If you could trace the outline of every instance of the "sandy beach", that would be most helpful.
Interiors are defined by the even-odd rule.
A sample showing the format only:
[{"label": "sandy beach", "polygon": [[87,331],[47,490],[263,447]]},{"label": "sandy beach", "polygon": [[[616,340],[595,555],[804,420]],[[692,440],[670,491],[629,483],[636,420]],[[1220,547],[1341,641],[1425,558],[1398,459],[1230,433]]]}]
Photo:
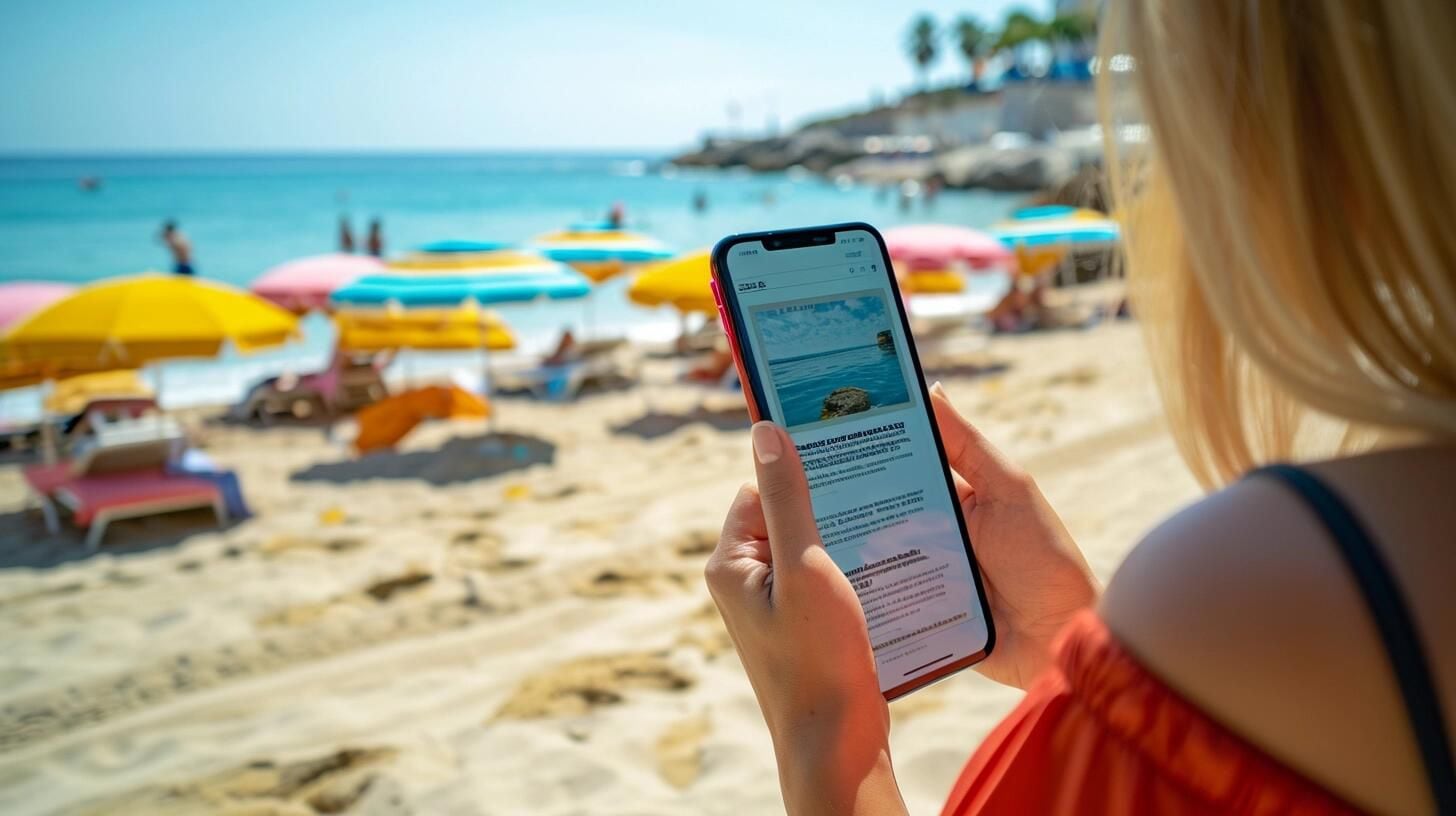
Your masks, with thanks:
[{"label": "sandy beach", "polygon": [[[100,554],[88,555],[74,531],[52,538],[25,499],[18,458],[0,467],[0,810],[6,813],[695,814],[773,813],[781,811],[771,748],[752,694],[702,583],[701,569],[733,491],[752,475],[741,399],[734,393],[709,393],[650,375],[644,385],[560,404],[500,399],[496,438],[478,421],[438,422],[416,431],[399,451],[360,459],[313,427],[230,427],[199,413],[185,417],[208,456],[238,472],[256,516],[217,531],[205,512],[116,524]],[[1038,479],[1104,581],[1147,527],[1198,493],[1166,434],[1135,324],[1002,338],[955,368],[934,370],[962,410]],[[910,812],[935,813],[969,752],[1019,695],[967,672],[894,704],[894,757]]]}]

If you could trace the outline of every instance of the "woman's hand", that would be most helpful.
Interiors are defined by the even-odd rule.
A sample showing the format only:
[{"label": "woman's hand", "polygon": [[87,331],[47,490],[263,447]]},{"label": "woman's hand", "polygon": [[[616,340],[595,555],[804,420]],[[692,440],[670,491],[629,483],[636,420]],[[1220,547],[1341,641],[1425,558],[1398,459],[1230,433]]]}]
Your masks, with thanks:
[{"label": "woman's hand", "polygon": [[[719,543],[706,568],[708,585],[744,665],[772,735],[779,764],[781,787],[790,813],[871,813],[904,812],[890,763],[888,709],[881,694],[862,609],[852,587],[821,545],[801,462],[787,433],[771,423],[761,421],[751,430],[759,487],[743,486],[730,509]],[[932,388],[932,403],[983,576],[997,631],[997,648],[976,668],[993,680],[1022,688],[1049,662],[1051,638],[1074,613],[1094,604],[1099,590],[1079,550],[1032,480],[1009,462],[953,409],[939,384]]]},{"label": "woman's hand", "polygon": [[889,713],[880,689],[862,610],[854,590],[821,544],[800,459],[786,432],[771,423],[761,421],[751,429],[759,485],[741,488],[729,512],[720,540],[705,569],[708,585],[735,644],[772,735],[786,807],[790,814],[904,813],[904,807],[891,770],[888,745]]},{"label": "woman's hand", "polygon": [[939,382],[931,388],[932,404],[983,579],[998,636],[992,654],[974,668],[988,678],[1023,690],[1049,661],[1051,641],[1064,623],[1080,610],[1095,605],[1100,589],[1080,551],[1032,479],[1013,465],[954,409]]}]

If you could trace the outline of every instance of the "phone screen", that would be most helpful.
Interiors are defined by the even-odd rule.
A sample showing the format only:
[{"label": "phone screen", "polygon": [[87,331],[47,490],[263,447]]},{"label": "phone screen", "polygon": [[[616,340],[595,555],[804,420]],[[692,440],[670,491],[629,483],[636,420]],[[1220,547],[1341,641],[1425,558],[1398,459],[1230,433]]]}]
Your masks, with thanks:
[{"label": "phone screen", "polygon": [[753,382],[747,383],[765,416],[786,428],[798,448],[810,486],[813,509],[825,548],[856,589],[863,608],[883,690],[891,697],[980,659],[989,650],[991,635],[979,582],[928,401],[928,392],[911,349],[909,333],[878,235],[867,227],[832,227],[812,245],[772,249],[776,242],[766,235],[727,240],[719,255],[724,293],[738,319],[734,333]]}]

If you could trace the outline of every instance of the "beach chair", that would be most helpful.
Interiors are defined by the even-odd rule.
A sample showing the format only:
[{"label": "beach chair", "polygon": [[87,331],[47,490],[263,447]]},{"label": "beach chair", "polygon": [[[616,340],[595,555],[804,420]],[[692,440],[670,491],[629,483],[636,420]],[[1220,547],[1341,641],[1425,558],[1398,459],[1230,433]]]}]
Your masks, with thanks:
[{"label": "beach chair", "polygon": [[492,390],[498,393],[528,392],[540,399],[567,401],[574,399],[585,389],[593,387],[609,387],[636,382],[638,378],[637,366],[630,355],[627,340],[622,338],[584,341],[573,348],[570,359],[554,364],[538,364],[525,368],[499,368],[492,371],[493,383]]},{"label": "beach chair", "polygon": [[151,417],[99,427],[94,444],[79,446],[77,455],[69,460],[26,467],[22,474],[33,497],[40,505],[49,533],[59,533],[58,506],[69,510],[76,525],[87,529],[86,546],[91,552],[98,549],[110,522],[196,508],[212,508],[220,526],[229,518],[222,493],[214,483],[205,479],[167,473],[165,467],[183,442],[180,427],[169,418]]},{"label": "beach chair", "polygon": [[335,416],[353,413],[388,396],[388,391],[378,365],[371,359],[357,359],[350,354],[336,354],[328,369],[295,377],[285,376],[270,377],[254,385],[243,399],[229,411],[235,419],[266,424],[275,416]]}]

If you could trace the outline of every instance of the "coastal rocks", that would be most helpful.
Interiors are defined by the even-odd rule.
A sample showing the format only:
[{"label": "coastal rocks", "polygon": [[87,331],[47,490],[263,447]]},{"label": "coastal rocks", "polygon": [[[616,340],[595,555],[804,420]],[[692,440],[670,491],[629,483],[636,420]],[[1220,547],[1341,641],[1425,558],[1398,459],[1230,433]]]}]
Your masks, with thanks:
[{"label": "coastal rocks", "polygon": [[883,351],[893,354],[895,351],[893,336],[891,330],[882,330],[877,333],[876,340],[877,346]]},{"label": "coastal rocks", "polygon": [[870,394],[862,388],[848,386],[837,388],[825,397],[819,419],[826,419],[845,416],[867,411],[871,408]]},{"label": "coastal rocks", "polygon": [[701,149],[672,158],[672,163],[680,167],[711,167],[720,168],[745,167],[756,172],[779,172],[798,165],[813,173],[826,173],[833,167],[852,160],[864,154],[862,140],[847,139],[834,133],[820,131],[759,140],[707,139]]},{"label": "coastal rocks", "polygon": [[1077,151],[1051,145],[1037,145],[1018,148],[1000,149],[985,146],[965,147],[945,153],[937,158],[937,171],[950,188],[979,188],[1000,191],[1025,192],[1060,186],[1075,176],[1083,164],[1094,164],[1097,160],[1096,155],[1082,155]]}]

